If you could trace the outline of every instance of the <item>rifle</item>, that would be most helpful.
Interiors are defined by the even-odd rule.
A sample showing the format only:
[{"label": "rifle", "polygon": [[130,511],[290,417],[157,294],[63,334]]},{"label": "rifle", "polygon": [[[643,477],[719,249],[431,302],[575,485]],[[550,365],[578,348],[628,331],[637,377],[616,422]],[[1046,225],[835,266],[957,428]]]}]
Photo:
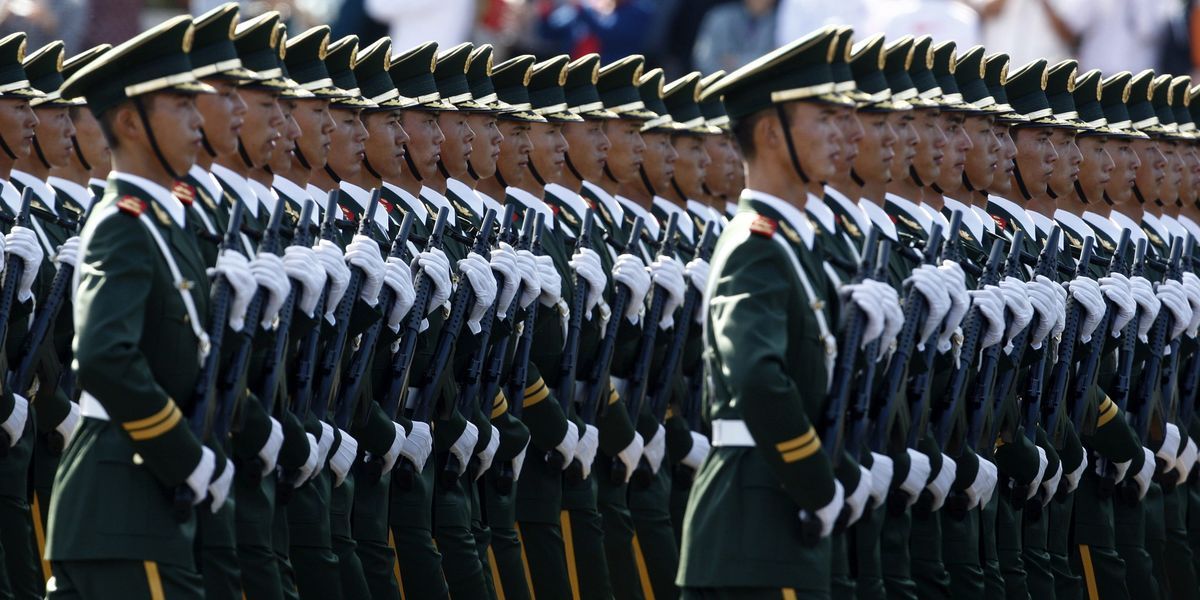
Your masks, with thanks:
[{"label": "rifle", "polygon": [[[1137,333],[1140,327],[1140,315],[1136,311],[1133,319],[1128,323],[1122,335],[1117,357],[1117,368],[1111,391],[1110,398],[1122,412],[1128,414],[1127,410],[1132,390],[1132,379],[1135,354],[1138,337]],[[1144,238],[1137,242],[1133,271],[1133,276],[1144,276],[1147,257],[1148,243]]]},{"label": "rifle", "polygon": [[[586,425],[593,423],[601,404],[601,397],[609,391],[610,387],[609,373],[620,326],[620,320],[624,318],[625,310],[630,298],[631,292],[627,286],[622,285],[616,287],[614,298],[610,306],[612,316],[608,322],[599,350],[590,369],[583,382],[583,397],[581,415]],[[582,464],[577,460],[573,460],[565,475],[571,483],[578,484],[583,478]],[[644,227],[644,220],[639,216],[634,219],[630,230],[629,243],[626,250],[638,241]]]},{"label": "rifle", "polygon": [[[1057,360],[1051,371],[1048,400],[1041,415],[1046,424],[1046,432],[1057,439],[1059,430],[1059,421],[1062,413],[1061,406],[1065,396],[1074,361],[1080,323],[1083,317],[1083,306],[1073,298],[1070,298],[1066,307],[1064,328],[1060,338]],[[1088,237],[1084,242],[1077,267],[1076,278],[1086,276],[1090,260],[1094,252],[1094,238]],[[1030,401],[1026,407],[1026,426],[1036,422],[1038,415],[1030,413],[1037,408]],[[1098,328],[1093,332],[1093,336],[1103,339],[1105,335],[1104,330]],[[1102,318],[1100,325],[1105,325]],[[1076,404],[1083,404],[1077,400]]]},{"label": "rifle", "polygon": [[[306,420],[312,403],[313,389],[312,385],[316,367],[317,354],[320,344],[321,332],[329,294],[332,283],[328,282],[318,299],[314,312],[318,322],[300,341],[293,377],[293,398],[292,402],[293,410],[300,420]],[[328,197],[323,221],[320,227],[320,236],[322,240],[335,241],[337,234],[336,215],[338,211],[337,190]]]},{"label": "rifle", "polygon": [[[451,312],[444,322],[431,360],[418,386],[418,393],[411,417],[412,421],[430,422],[440,388],[439,384],[445,370],[452,361],[452,351],[467,317],[467,312],[475,302],[474,289],[464,280],[454,292],[451,303]],[[480,228],[475,237],[471,252],[482,255],[488,252],[491,233],[496,217],[495,210],[487,209]],[[397,468],[399,475],[398,479],[402,489],[410,489],[418,474],[410,461],[403,461]],[[459,477],[461,469],[457,459],[451,452],[441,473],[443,485],[449,485]]]},{"label": "rifle", "polygon": [[[568,326],[558,371],[559,379],[555,394],[565,415],[569,415],[574,400],[579,347],[585,301],[590,292],[590,284],[582,277],[576,274],[574,290],[569,309]],[[589,208],[585,214],[579,236],[576,240],[575,254],[591,247],[591,230],[595,212]],[[557,471],[561,471],[565,460],[561,453],[552,450],[546,454],[545,461]]]},{"label": "rifle", "polygon": [[[990,400],[995,387],[995,379],[1004,343],[999,343],[982,351],[979,370],[971,394],[971,417],[965,442],[972,445],[981,456],[989,459],[992,455],[992,444],[988,441],[992,439],[990,417],[994,414]],[[1025,235],[1024,231],[1018,230],[1014,235],[1004,266],[1003,275],[1017,277],[1021,272],[1021,248]]]},{"label": "rifle", "polygon": [[[267,414],[272,414],[282,372],[288,340],[286,333],[290,329],[298,294],[303,285],[292,278],[291,289],[280,310],[276,338],[264,361],[262,371],[264,376],[256,387],[256,395],[263,403]],[[309,199],[304,202],[299,220],[294,233],[293,244],[300,247],[309,247],[311,242],[310,220],[315,204]]]},{"label": "rifle", "polygon": [[[212,414],[215,408],[214,388],[221,356],[221,348],[228,323],[229,311],[233,298],[233,288],[224,275],[218,274],[213,284],[209,323],[209,342],[207,348],[202,348],[203,354],[201,369],[196,381],[192,397],[192,410],[188,418],[189,429],[202,444],[210,438],[212,431]],[[174,492],[173,515],[178,522],[185,522],[192,516],[195,494],[186,482],[177,486]],[[228,229],[221,248],[221,252],[236,252],[240,243],[239,232],[244,210],[244,203],[237,198],[231,213]],[[26,195],[24,211],[27,220],[28,199]],[[21,270],[7,272],[20,276]],[[32,192],[28,187],[26,193]],[[6,276],[6,290],[8,281]]]},{"label": "rifle", "polygon": [[[1169,343],[1170,351],[1163,359],[1160,379],[1162,388],[1161,397],[1167,400],[1166,417],[1170,422],[1178,424],[1180,397],[1176,392],[1176,371],[1179,365],[1180,349],[1183,337],[1182,335]],[[1182,241],[1184,246],[1180,268],[1169,274],[1169,278],[1182,282],[1182,265],[1191,265],[1192,245],[1189,234],[1187,241],[1178,236],[1175,241]],[[1186,421],[1180,429],[1186,429],[1190,421]]]},{"label": "rifle", "polygon": [[[848,430],[844,435],[842,447],[847,449],[855,459],[859,458],[872,424],[871,417],[871,403],[874,381],[881,354],[881,343],[878,338],[868,344],[862,352],[864,366],[862,374],[858,378],[852,400],[847,409]],[[887,281],[887,261],[891,251],[891,241],[883,238],[878,244],[876,270],[869,276],[876,281]]]},{"label": "rifle", "polygon": [[[1089,344],[1086,354],[1081,362],[1071,389],[1071,395],[1068,409],[1071,415],[1071,421],[1076,431],[1082,434],[1090,434],[1094,429],[1094,422],[1090,424],[1084,422],[1088,405],[1086,401],[1088,392],[1095,383],[1099,370],[1099,366],[1111,325],[1117,309],[1111,300],[1106,300],[1106,311],[1096,329],[1098,333]],[[1130,230],[1123,230],[1109,267],[1109,273],[1117,273],[1129,277],[1132,266],[1126,258],[1131,240]],[[1052,386],[1057,385],[1057,381],[1052,379]],[[1136,332],[1132,337],[1136,340]]]},{"label": "rifle", "polygon": [[[1131,423],[1139,439],[1143,444],[1148,443],[1149,430],[1155,405],[1155,396],[1160,390],[1164,351],[1167,346],[1167,335],[1173,325],[1173,318],[1169,310],[1160,310],[1149,335],[1148,353],[1134,397],[1134,404],[1131,411]],[[1181,278],[1180,264],[1183,252],[1181,239],[1177,238],[1172,244],[1168,268],[1164,280]]]}]

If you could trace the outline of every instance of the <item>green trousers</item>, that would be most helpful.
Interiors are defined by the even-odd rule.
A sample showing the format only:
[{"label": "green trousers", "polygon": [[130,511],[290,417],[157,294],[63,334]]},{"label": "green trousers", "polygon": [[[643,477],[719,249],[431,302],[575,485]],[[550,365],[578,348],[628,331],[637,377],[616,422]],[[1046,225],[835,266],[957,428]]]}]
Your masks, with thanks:
[{"label": "green trousers", "polygon": [[[1131,597],[1126,582],[1126,563],[1116,549],[1117,535],[1114,506],[1116,502],[1113,497],[1105,492],[1100,478],[1090,466],[1081,477],[1080,484],[1074,495],[1073,524],[1070,540],[1070,562],[1072,571],[1082,578],[1080,597],[1090,600],[1124,600]],[[1093,454],[1092,464],[1098,461]]]},{"label": "green trousers", "polygon": [[883,580],[880,544],[879,543],[885,518],[886,505],[872,508],[869,502],[861,518],[852,527],[847,534],[849,570],[855,582],[855,596],[860,600],[884,600],[886,596]]},{"label": "green trousers", "polygon": [[1004,576],[1000,566],[996,527],[998,523],[1000,502],[998,493],[993,493],[988,502],[981,505],[979,509],[980,565],[984,573],[984,599],[989,600],[1003,600],[1005,596]]},{"label": "green trousers", "polygon": [[831,597],[835,599],[853,600],[855,596],[855,583],[850,571],[849,548],[848,538],[853,533],[849,531],[835,532],[831,536],[831,572],[830,583]]},{"label": "green trousers", "polygon": [[490,545],[487,552],[491,578],[496,589],[496,597],[500,597],[500,591],[506,600],[527,600],[531,598],[530,584],[520,541],[516,529],[515,506],[515,489],[502,489],[498,469],[493,468],[484,475],[480,484],[483,519],[490,533]]},{"label": "green trousers", "polygon": [[531,449],[526,458],[517,488],[517,530],[531,578],[533,596],[543,598],[569,598],[571,594],[561,522],[562,471],[554,465],[547,463],[540,452]]},{"label": "green trousers", "polygon": [[941,512],[930,512],[927,507],[927,500],[920,500],[911,511],[912,517],[909,544],[909,551],[911,559],[911,573],[919,598],[928,599],[950,598],[950,578],[943,561],[942,546]]},{"label": "green trousers", "polygon": [[[443,485],[441,481],[434,482],[434,538],[442,558],[442,571],[448,584],[451,598],[483,598],[488,594],[475,537],[471,529],[471,502],[467,492],[466,479],[460,476],[449,485]],[[439,474],[446,459],[442,456],[438,468]]]},{"label": "green trousers", "polygon": [[996,530],[997,553],[1002,574],[1004,578],[1005,597],[1011,600],[1026,600],[1030,598],[1022,552],[1022,507],[1014,504],[1004,484],[1004,477],[1000,477],[1001,481],[997,488],[996,494],[1000,496],[997,513]]},{"label": "green trousers", "polygon": [[1186,485],[1187,504],[1186,519],[1187,537],[1190,546],[1194,571],[1200,575],[1200,473],[1197,473],[1200,469],[1195,469]]},{"label": "green trousers", "polygon": [[388,493],[391,477],[389,472],[376,479],[372,474],[363,474],[364,468],[356,473],[355,480],[353,511],[351,519],[352,535],[356,543],[356,553],[360,562],[372,600],[400,600],[399,586],[395,576],[396,556],[389,543],[388,514]]},{"label": "green trousers", "polygon": [[[1079,598],[1082,591],[1081,578],[1070,564],[1072,522],[1075,497],[1075,491],[1063,497],[1057,497],[1050,502],[1047,508],[1049,517],[1047,543],[1047,551],[1050,556],[1056,598],[1073,600]],[[1065,487],[1067,483],[1063,482],[1061,486]]]},{"label": "green trousers", "polygon": [[1150,556],[1153,567],[1152,577],[1157,581],[1160,598],[1167,598],[1169,590],[1169,581],[1167,577],[1166,562],[1166,529],[1164,499],[1164,492],[1161,486],[1156,482],[1151,484],[1146,496],[1143,500],[1143,513],[1145,520],[1145,549]]},{"label": "green trousers", "polygon": [[449,591],[442,570],[442,558],[433,542],[432,509],[435,469],[435,461],[428,460],[423,470],[410,482],[393,472],[392,477],[388,520],[397,559],[402,597],[408,600],[439,599],[449,598]]},{"label": "green trousers", "polygon": [[575,598],[603,600],[614,597],[605,554],[603,520],[597,508],[596,497],[597,492],[595,478],[589,474],[589,478],[575,483],[564,477],[563,492],[563,508],[560,526],[563,533],[569,579]]},{"label": "green trousers", "polygon": [[41,596],[44,579],[39,557],[28,496],[28,477],[34,445],[34,417],[31,411],[24,434],[0,459],[0,559],[0,598],[35,598]]},{"label": "green trousers", "polygon": [[912,576],[909,545],[911,534],[911,509],[891,509],[889,503],[885,503],[883,528],[880,540],[880,551],[883,580],[888,600],[917,600],[917,588]]},{"label": "green trousers", "polygon": [[634,528],[633,521],[628,505],[628,484],[614,484],[610,477],[613,459],[601,452],[597,456],[593,469],[592,478],[597,483],[597,506],[602,518],[606,563],[608,567],[613,594],[617,600],[642,600],[644,596],[637,558],[633,551]]},{"label": "green trousers", "polygon": [[290,557],[294,570],[296,586],[301,600],[337,600],[343,598],[337,555],[333,551],[331,536],[330,507],[332,484],[332,476],[328,469],[324,469],[318,475],[294,491],[287,507],[290,539]]},{"label": "green trousers", "polygon": [[236,499],[231,491],[230,497],[217,513],[212,513],[207,501],[196,508],[197,514],[196,555],[200,571],[203,576],[204,596],[206,600],[241,600],[242,594],[240,569],[238,560],[235,515]]},{"label": "green trousers", "polygon": [[128,600],[207,600],[202,576],[193,569],[150,561],[107,560],[103,561],[79,561],[57,562],[52,564],[53,577],[47,591],[48,600],[87,600],[105,598]]},{"label": "green trousers", "polygon": [[941,545],[945,568],[949,579],[949,593],[951,598],[969,598],[982,599],[984,595],[984,573],[980,560],[981,541],[979,533],[980,515],[978,508],[956,513],[943,508],[941,512]]},{"label": "green trousers", "polygon": [[683,522],[687,504],[690,494],[695,471],[680,462],[673,466],[670,505],[671,517],[677,540],[677,545],[681,545],[682,537]]},{"label": "green trousers", "polygon": [[1030,597],[1049,600],[1056,598],[1056,591],[1051,558],[1047,549],[1050,514],[1048,507],[1040,505],[1040,494],[1031,501],[1036,505],[1027,504],[1022,516],[1022,562],[1025,568],[1026,583]]},{"label": "green trousers", "polygon": [[645,564],[654,598],[658,600],[667,600],[680,597],[674,581],[679,565],[679,547],[675,541],[674,529],[672,525],[669,505],[671,484],[669,466],[663,466],[651,480],[650,485],[642,488],[636,485],[630,485],[629,505],[635,528],[635,555],[640,554]]},{"label": "green trousers", "polygon": [[[1131,597],[1150,599],[1161,598],[1158,582],[1154,575],[1153,561],[1145,546],[1146,530],[1144,502],[1134,504],[1117,498],[1113,504],[1114,521],[1116,536],[1116,550],[1124,562],[1125,566],[1126,585]],[[1128,480],[1124,485],[1134,483]]]},{"label": "green trousers", "polygon": [[830,598],[829,594],[788,588],[704,588],[700,589],[692,588],[682,590],[682,599],[687,600],[788,600],[794,599],[815,600],[822,600]]},{"label": "green trousers", "polygon": [[284,600],[299,600],[299,594],[295,580],[295,575],[290,556],[290,532],[288,526],[287,500],[290,500],[291,491],[280,493],[283,486],[291,486],[291,484],[280,480],[273,474],[269,476],[276,480],[276,508],[273,518],[273,525],[272,544],[276,562],[276,567],[280,577],[280,585]]},{"label": "green trousers", "polygon": [[1167,597],[1173,600],[1195,600],[1200,594],[1200,586],[1193,563],[1194,557],[1188,538],[1187,524],[1188,498],[1188,489],[1180,485],[1169,490],[1164,489],[1163,500],[1166,540],[1165,538],[1164,567],[1166,573]]},{"label": "green trousers", "polygon": [[259,473],[247,473],[239,469],[234,477],[235,517],[237,544],[237,554],[241,575],[242,587],[247,600],[282,600],[283,594],[278,561],[275,554],[273,539],[276,492],[275,478],[271,476],[259,479]]}]

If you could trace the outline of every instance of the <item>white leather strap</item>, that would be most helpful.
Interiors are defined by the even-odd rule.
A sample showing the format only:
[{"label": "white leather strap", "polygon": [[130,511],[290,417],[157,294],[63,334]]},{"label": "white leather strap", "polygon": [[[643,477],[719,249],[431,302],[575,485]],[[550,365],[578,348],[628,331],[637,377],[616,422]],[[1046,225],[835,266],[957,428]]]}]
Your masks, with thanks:
[{"label": "white leather strap", "polygon": [[755,447],[756,444],[743,420],[717,419],[712,421],[712,447]]},{"label": "white leather strap", "polygon": [[80,404],[81,416],[109,422],[110,418],[107,412],[98,400],[90,393],[85,390],[81,392],[79,404]]},{"label": "white leather strap", "polygon": [[184,280],[172,253],[151,219],[144,213],[139,216],[139,221],[150,234],[154,240],[166,262],[172,277],[174,287],[177,289],[185,306],[191,327],[198,341],[199,347],[198,359],[202,366],[211,348],[209,337],[201,325],[200,318],[190,291],[191,283]]},{"label": "white leather strap", "polygon": [[[817,296],[808,275],[800,263],[792,246],[779,235],[770,237],[783,249],[790,262],[800,282],[816,320],[821,338],[825,347],[824,357],[827,389],[830,382],[830,377],[837,354],[837,344],[825,317],[823,309],[823,300]],[[756,213],[742,213],[737,219],[749,220],[757,217]]]},{"label": "white leather strap", "polygon": [[43,247],[47,258],[52,258],[55,254],[56,250],[49,240],[38,218],[31,217],[29,220],[35,233]]},{"label": "white leather strap", "polygon": [[206,232],[211,235],[216,235],[219,233],[205,212],[200,206],[193,202],[191,205],[192,211],[202,223]]}]

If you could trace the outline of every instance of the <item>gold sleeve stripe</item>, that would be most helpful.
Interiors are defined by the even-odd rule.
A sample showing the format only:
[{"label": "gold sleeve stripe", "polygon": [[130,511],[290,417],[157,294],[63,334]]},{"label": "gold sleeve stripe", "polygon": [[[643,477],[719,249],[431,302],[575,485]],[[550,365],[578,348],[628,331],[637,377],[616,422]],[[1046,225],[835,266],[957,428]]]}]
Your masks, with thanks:
[{"label": "gold sleeve stripe", "polygon": [[610,386],[610,395],[608,400],[608,404],[614,404],[620,400],[620,397],[614,386]]},{"label": "gold sleeve stripe", "polygon": [[1119,411],[1115,404],[1114,405],[1110,401],[1108,410],[1102,410],[1097,419],[1097,428],[1104,426],[1115,418]]},{"label": "gold sleeve stripe", "polygon": [[539,378],[536,382],[529,386],[525,388],[524,395],[527,397],[539,392],[546,387],[543,379]]},{"label": "gold sleeve stripe", "polygon": [[501,404],[506,402],[506,398],[504,395],[503,391],[499,391],[494,399],[493,407],[499,407]]},{"label": "gold sleeve stripe", "polygon": [[149,417],[123,423],[122,425],[126,431],[132,431],[153,426],[170,417],[173,411],[177,411],[177,407],[172,399],[168,398],[167,402],[160,411]]},{"label": "gold sleeve stripe", "polygon": [[532,394],[527,393],[523,401],[523,407],[527,408],[537,404],[544,400],[548,397],[550,392],[548,388],[544,384],[540,386],[540,390]]},{"label": "gold sleeve stripe", "polygon": [[1105,397],[1104,401],[1100,404],[1098,408],[1100,412],[1104,412],[1115,406],[1115,405],[1111,399],[1107,397]]},{"label": "gold sleeve stripe", "polygon": [[167,418],[156,425],[149,427],[128,432],[131,438],[135,441],[142,441],[152,439],[160,436],[176,426],[182,420],[182,413],[176,406]]},{"label": "gold sleeve stripe", "polygon": [[502,396],[499,404],[495,406],[491,412],[491,419],[495,419],[505,414],[508,410],[508,405],[506,400]]},{"label": "gold sleeve stripe", "polygon": [[820,440],[814,436],[809,443],[797,449],[782,453],[782,457],[785,463],[793,463],[808,458],[820,450],[821,446]]},{"label": "gold sleeve stripe", "polygon": [[674,406],[668,406],[665,414],[664,419],[670,419],[676,416],[676,411]]},{"label": "gold sleeve stripe", "polygon": [[807,444],[817,436],[815,430],[810,426],[807,432],[795,438],[782,442],[776,444],[776,447],[779,452],[783,453],[797,449]]},{"label": "gold sleeve stripe", "polygon": [[151,600],[164,600],[165,596],[164,589],[157,562],[153,561],[144,561],[143,563]]}]

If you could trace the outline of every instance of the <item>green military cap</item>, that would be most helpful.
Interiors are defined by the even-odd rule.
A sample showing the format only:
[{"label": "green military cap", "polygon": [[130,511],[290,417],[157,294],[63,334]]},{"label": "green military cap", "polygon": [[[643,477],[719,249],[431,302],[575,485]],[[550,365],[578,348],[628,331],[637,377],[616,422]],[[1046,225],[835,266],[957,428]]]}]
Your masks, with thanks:
[{"label": "green military cap", "polygon": [[525,122],[547,122],[547,120],[534,112],[530,101],[528,87],[531,75],[531,70],[536,58],[532,55],[521,55],[505,61],[495,66],[492,72],[492,80],[498,98],[511,106],[510,110],[497,115],[502,119]]},{"label": "green military cap", "polygon": [[886,112],[911,109],[911,105],[903,100],[895,100],[884,69],[886,65],[885,38],[881,33],[855,44],[849,63],[857,88],[861,95],[859,99],[859,110],[867,112]]},{"label": "green military cap", "polygon": [[908,101],[916,108],[928,107],[933,108],[940,108],[945,104],[941,97],[943,92],[933,71],[935,56],[932,37],[924,35],[913,39],[911,53],[911,58],[907,63],[907,71],[918,93],[917,97]]},{"label": "green military cap", "polygon": [[498,112],[511,110],[512,106],[500,99],[496,92],[492,77],[493,71],[494,49],[491,44],[481,44],[473,49],[468,58],[466,75],[472,96],[476,102]]},{"label": "green military cap", "polygon": [[169,20],[113,48],[75,73],[62,87],[62,96],[68,98],[84,97],[94,114],[99,115],[126,100],[153,93],[169,93],[186,94],[215,93],[214,89],[196,79],[188,54],[191,47],[194,27],[190,17],[180,16]]},{"label": "green military cap", "polygon": [[984,62],[985,81],[990,93],[997,103],[997,122],[1001,123],[1010,124],[1025,122],[1025,117],[1015,111],[1009,103],[1008,95],[1005,87],[1008,81],[1008,72],[1011,58],[1005,53],[994,53],[985,57]]},{"label": "green military cap", "polygon": [[287,48],[286,42],[288,38],[286,26],[282,22],[277,22],[274,27],[278,32],[277,54],[275,56],[275,61],[280,73],[280,77],[287,83],[287,87],[280,92],[281,97],[296,99],[308,99],[315,98],[314,94],[304,89],[298,82],[291,78],[285,59]]},{"label": "green military cap", "polygon": [[25,32],[17,32],[0,39],[0,98],[22,98],[31,99],[41,97],[42,93],[31,86],[23,66],[27,41]]},{"label": "green military cap", "polygon": [[376,105],[366,110],[387,110],[415,106],[415,101],[401,95],[395,86],[389,74],[391,41],[386,37],[382,37],[374,43],[358,52],[353,68],[353,73],[362,96]]},{"label": "green military cap", "polygon": [[1153,85],[1156,76],[1153,70],[1147,69],[1133,76],[1130,82],[1130,95],[1126,105],[1133,128],[1148,134],[1159,134],[1168,132],[1159,123],[1153,104]]},{"label": "green military cap", "polygon": [[1128,138],[1147,138],[1148,136],[1133,127],[1127,104],[1131,97],[1131,84],[1132,74],[1126,70],[1103,79],[1101,83],[1101,104],[1112,136]]},{"label": "green military cap", "polygon": [[437,50],[438,46],[436,42],[428,42],[408,50],[400,56],[393,56],[389,70],[393,83],[400,94],[414,100],[416,104],[410,108],[415,110],[438,111],[455,111],[455,106],[441,97],[434,76],[437,58]]},{"label": "green military cap", "polygon": [[675,123],[676,129],[683,132],[701,135],[712,135],[722,133],[721,129],[707,125],[698,103],[700,91],[699,87],[700,79],[700,72],[692,72],[666,85],[663,91],[662,102]]},{"label": "green military cap", "polygon": [[567,76],[566,66],[570,61],[569,55],[560,55],[553,58],[534,64],[530,71],[530,77],[527,86],[531,105],[534,112],[550,122],[582,122],[584,118],[570,112],[563,89]]},{"label": "green military cap", "polygon": [[1191,78],[1187,75],[1174,77],[1171,82],[1170,87],[1171,103],[1178,132],[1186,135],[1191,139],[1195,139],[1196,126],[1189,109],[1192,103]]},{"label": "green military cap", "polygon": [[61,97],[60,89],[64,81],[62,70],[64,63],[64,43],[60,41],[54,41],[39,49],[25,59],[23,65],[31,86],[44,93],[42,97],[31,99],[31,105],[41,107],[60,107],[79,106],[86,103],[79,98],[68,100]]},{"label": "green military cap", "polygon": [[[84,67],[112,48],[111,44],[100,44],[77,54],[65,60],[61,72],[64,81],[69,78]],[[79,98],[80,102],[85,102],[85,99]]]},{"label": "green military cap", "polygon": [[993,95],[986,82],[986,51],[983,46],[976,45],[957,57],[954,77],[964,103],[968,104],[978,110],[990,114],[1002,114],[1009,111],[1009,107],[1002,107]]},{"label": "green military cap", "polygon": [[322,25],[308,30],[293,38],[286,40],[284,56],[285,66],[290,75],[304,90],[312,94],[314,98],[331,100],[337,98],[344,98],[350,95],[344,90],[338,89],[334,84],[326,67],[325,60],[328,53],[330,30],[328,26]]},{"label": "green military cap", "polygon": [[1048,81],[1048,65],[1046,59],[1037,59],[1020,68],[1017,72],[1009,75],[1004,87],[1014,111],[1025,117],[1026,122],[1013,124],[1043,127],[1065,127],[1063,123],[1054,118],[1053,111],[1046,94],[1046,88]]},{"label": "green military cap", "polygon": [[258,79],[257,74],[245,67],[242,59],[234,43],[235,32],[239,23],[239,8],[237,2],[228,2],[217,7],[194,19],[195,32],[190,57],[194,74],[199,78],[224,78],[240,82]]},{"label": "green military cap", "polygon": [[745,118],[761,110],[780,104],[796,101],[820,102],[844,106],[854,106],[853,100],[835,91],[835,83],[830,63],[834,49],[835,29],[826,27],[779,48],[738,69],[704,92],[705,96],[716,94],[723,95],[727,112],[734,121]]},{"label": "green military cap", "polygon": [[474,100],[467,79],[468,62],[474,45],[467,42],[458,45],[438,55],[434,76],[437,88],[441,97],[455,106],[458,110],[475,111],[493,111],[491,107]]},{"label": "green military cap", "polygon": [[1067,59],[1047,68],[1047,83],[1045,93],[1050,104],[1054,118],[1065,126],[1081,130],[1087,129],[1087,124],[1078,118],[1078,113],[1073,93],[1077,84],[1078,62],[1072,59]]},{"label": "green military cap", "polygon": [[640,55],[631,55],[604,66],[599,70],[596,87],[605,108],[623,118],[647,121],[659,116],[645,107],[637,88],[637,84],[643,72],[644,64],[644,57]]},{"label": "green military cap", "polygon": [[596,86],[598,80],[600,68],[600,55],[591,53],[570,62],[567,66],[567,76],[563,89],[570,111],[586,119],[615,119],[620,118],[616,113],[605,109]]},{"label": "green military cap", "polygon": [[914,38],[908,34],[899,39],[886,45],[883,50],[883,71],[892,95],[892,103],[901,102],[908,104],[910,108],[917,104],[928,106],[927,102],[919,98],[917,89],[909,74],[909,66],[914,56],[913,48]]},{"label": "green military cap", "polygon": [[1098,70],[1094,69],[1076,77],[1072,94],[1077,118],[1086,125],[1086,129],[1080,131],[1078,135],[1109,135],[1115,132],[1108,127],[1101,101],[1101,87],[1102,73]]},{"label": "green military cap", "polygon": [[854,30],[848,26],[840,26],[835,28],[835,39],[833,52],[830,65],[835,83],[834,88],[835,92],[845,95],[857,103],[864,103],[867,99],[867,95],[859,91],[850,64]]},{"label": "green military cap", "polygon": [[363,97],[354,74],[353,67],[356,59],[359,42],[357,35],[348,35],[329,45],[325,63],[331,79],[337,88],[347,91],[347,97],[331,99],[331,107],[354,109],[363,108],[377,108],[374,103]]},{"label": "green military cap", "polygon": [[641,132],[657,131],[662,132],[670,132],[683,129],[674,120],[663,101],[665,82],[665,72],[660,68],[655,68],[643,74],[638,81],[639,94],[646,108],[654,112],[659,116],[642,124]]},{"label": "green military cap", "polygon": [[279,28],[281,17],[277,11],[269,11],[261,15],[238,25],[235,31],[233,43],[244,70],[251,73],[253,77],[243,80],[243,86],[282,92],[292,87],[295,82],[289,82],[283,75],[279,60],[281,44],[285,30]]},{"label": "green military cap", "polygon": [[702,78],[699,83],[699,90],[701,97],[699,105],[708,125],[715,127],[726,133],[729,132],[729,118],[725,111],[721,96],[717,95],[705,97],[704,92],[726,76],[726,72],[721,69]]},{"label": "green military cap", "polygon": [[930,51],[933,57],[933,62],[930,70],[942,94],[936,98],[941,108],[948,111],[974,113],[987,113],[991,112],[977,107],[965,101],[959,87],[956,74],[958,69],[958,60],[956,43],[952,41],[946,41],[932,47]]},{"label": "green military cap", "polygon": [[1159,122],[1159,126],[1163,131],[1160,135],[1173,139],[1189,139],[1178,136],[1178,126],[1176,122],[1172,105],[1173,100],[1170,93],[1170,87],[1173,77],[1168,74],[1162,74],[1154,78],[1151,85],[1151,101]]}]

